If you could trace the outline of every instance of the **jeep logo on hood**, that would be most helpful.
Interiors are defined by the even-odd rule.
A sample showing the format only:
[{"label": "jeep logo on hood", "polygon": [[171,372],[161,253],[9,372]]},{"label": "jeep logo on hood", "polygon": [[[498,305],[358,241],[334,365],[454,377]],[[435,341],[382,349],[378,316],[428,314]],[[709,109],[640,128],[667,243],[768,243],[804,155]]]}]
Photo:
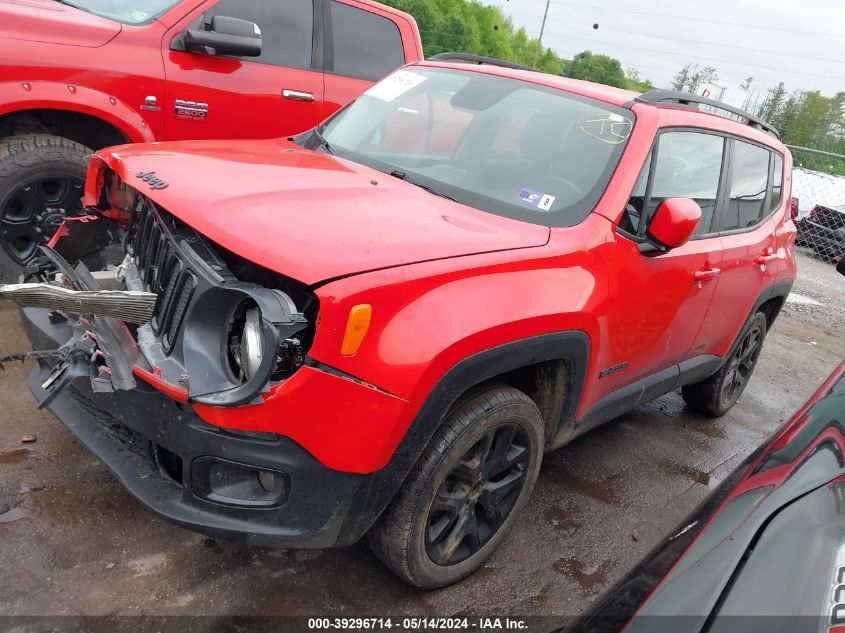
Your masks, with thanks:
[{"label": "jeep logo on hood", "polygon": [[146,172],[140,171],[136,173],[136,177],[148,183],[151,189],[156,190],[164,189],[168,187],[169,183],[158,177],[154,171]]}]

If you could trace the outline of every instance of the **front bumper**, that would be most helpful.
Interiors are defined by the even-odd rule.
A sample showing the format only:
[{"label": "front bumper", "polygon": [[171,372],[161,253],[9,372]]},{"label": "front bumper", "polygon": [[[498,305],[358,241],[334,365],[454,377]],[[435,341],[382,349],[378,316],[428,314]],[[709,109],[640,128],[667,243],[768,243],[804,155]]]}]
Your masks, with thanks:
[{"label": "front bumper", "polygon": [[[125,488],[155,513],[176,524],[207,535],[262,546],[292,548],[323,548],[353,543],[363,535],[383,508],[384,500],[369,494],[378,475],[360,475],[328,469],[292,440],[278,435],[228,431],[202,421],[189,405],[178,403],[141,381],[136,389],[111,393],[94,393],[87,378],[76,381],[50,404],[49,408],[114,474]],[[209,499],[209,463],[232,465],[243,470],[271,472],[281,476],[286,487],[277,502],[258,507]],[[70,330],[67,324],[51,324],[46,310],[23,309],[20,316],[28,336],[36,349],[51,349],[67,341]],[[52,369],[42,360],[30,376],[29,386],[36,399],[43,401],[47,393],[40,387]]]}]

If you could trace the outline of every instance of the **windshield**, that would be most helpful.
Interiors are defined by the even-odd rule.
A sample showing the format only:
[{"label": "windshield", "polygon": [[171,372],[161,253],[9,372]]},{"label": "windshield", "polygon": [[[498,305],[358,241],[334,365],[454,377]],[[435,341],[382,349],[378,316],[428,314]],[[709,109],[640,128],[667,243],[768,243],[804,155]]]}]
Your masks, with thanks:
[{"label": "windshield", "polygon": [[149,21],[165,12],[177,4],[181,0],[62,0],[62,3],[94,14],[103,17],[131,25],[138,25]]},{"label": "windshield", "polygon": [[439,194],[492,213],[547,226],[571,226],[584,220],[599,200],[621,156],[634,123],[631,111],[572,94],[526,82],[469,71],[421,67],[401,69],[377,84],[327,122],[319,132],[333,153],[403,178]]}]

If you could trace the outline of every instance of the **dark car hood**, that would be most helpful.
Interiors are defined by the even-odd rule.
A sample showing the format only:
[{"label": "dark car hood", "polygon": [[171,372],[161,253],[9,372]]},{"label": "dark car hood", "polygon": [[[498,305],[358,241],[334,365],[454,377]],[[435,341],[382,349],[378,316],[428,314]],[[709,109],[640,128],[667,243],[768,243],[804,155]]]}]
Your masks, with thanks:
[{"label": "dark car hood", "polygon": [[[256,141],[193,141],[117,147],[97,155],[127,182],[212,241],[261,266],[309,284],[358,273],[431,260],[544,245],[548,242],[550,229],[490,214],[442,198],[404,181],[350,161],[307,150],[283,140]],[[165,183],[152,186],[137,176],[152,172]]]},{"label": "dark car hood", "polygon": [[118,23],[60,3],[54,0],[0,0],[0,38],[43,42],[86,47],[97,47],[105,45],[120,33],[122,26]]},{"label": "dark car hood", "polygon": [[[845,563],[845,396],[845,366],[844,362],[799,412],[737,469],[672,536],[659,545],[639,566],[604,596],[596,608],[574,627],[573,631],[648,633],[709,631],[828,631],[837,557]],[[845,615],[845,592],[841,597]]]}]

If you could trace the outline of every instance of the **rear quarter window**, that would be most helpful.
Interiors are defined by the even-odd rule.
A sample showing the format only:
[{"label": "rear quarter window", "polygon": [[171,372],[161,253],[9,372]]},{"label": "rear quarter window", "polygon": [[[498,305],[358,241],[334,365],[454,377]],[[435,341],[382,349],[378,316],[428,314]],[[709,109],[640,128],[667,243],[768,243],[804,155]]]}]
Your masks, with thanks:
[{"label": "rear quarter window", "polygon": [[770,151],[761,147],[736,140],[734,145],[731,163],[730,195],[722,215],[720,226],[720,231],[728,231],[753,227],[766,217],[768,213],[765,203],[768,184]]},{"label": "rear quarter window", "polygon": [[400,32],[398,26],[389,19],[333,0],[331,4],[331,34],[333,45],[333,72],[340,75],[374,81],[380,79],[405,63],[404,49]]}]

